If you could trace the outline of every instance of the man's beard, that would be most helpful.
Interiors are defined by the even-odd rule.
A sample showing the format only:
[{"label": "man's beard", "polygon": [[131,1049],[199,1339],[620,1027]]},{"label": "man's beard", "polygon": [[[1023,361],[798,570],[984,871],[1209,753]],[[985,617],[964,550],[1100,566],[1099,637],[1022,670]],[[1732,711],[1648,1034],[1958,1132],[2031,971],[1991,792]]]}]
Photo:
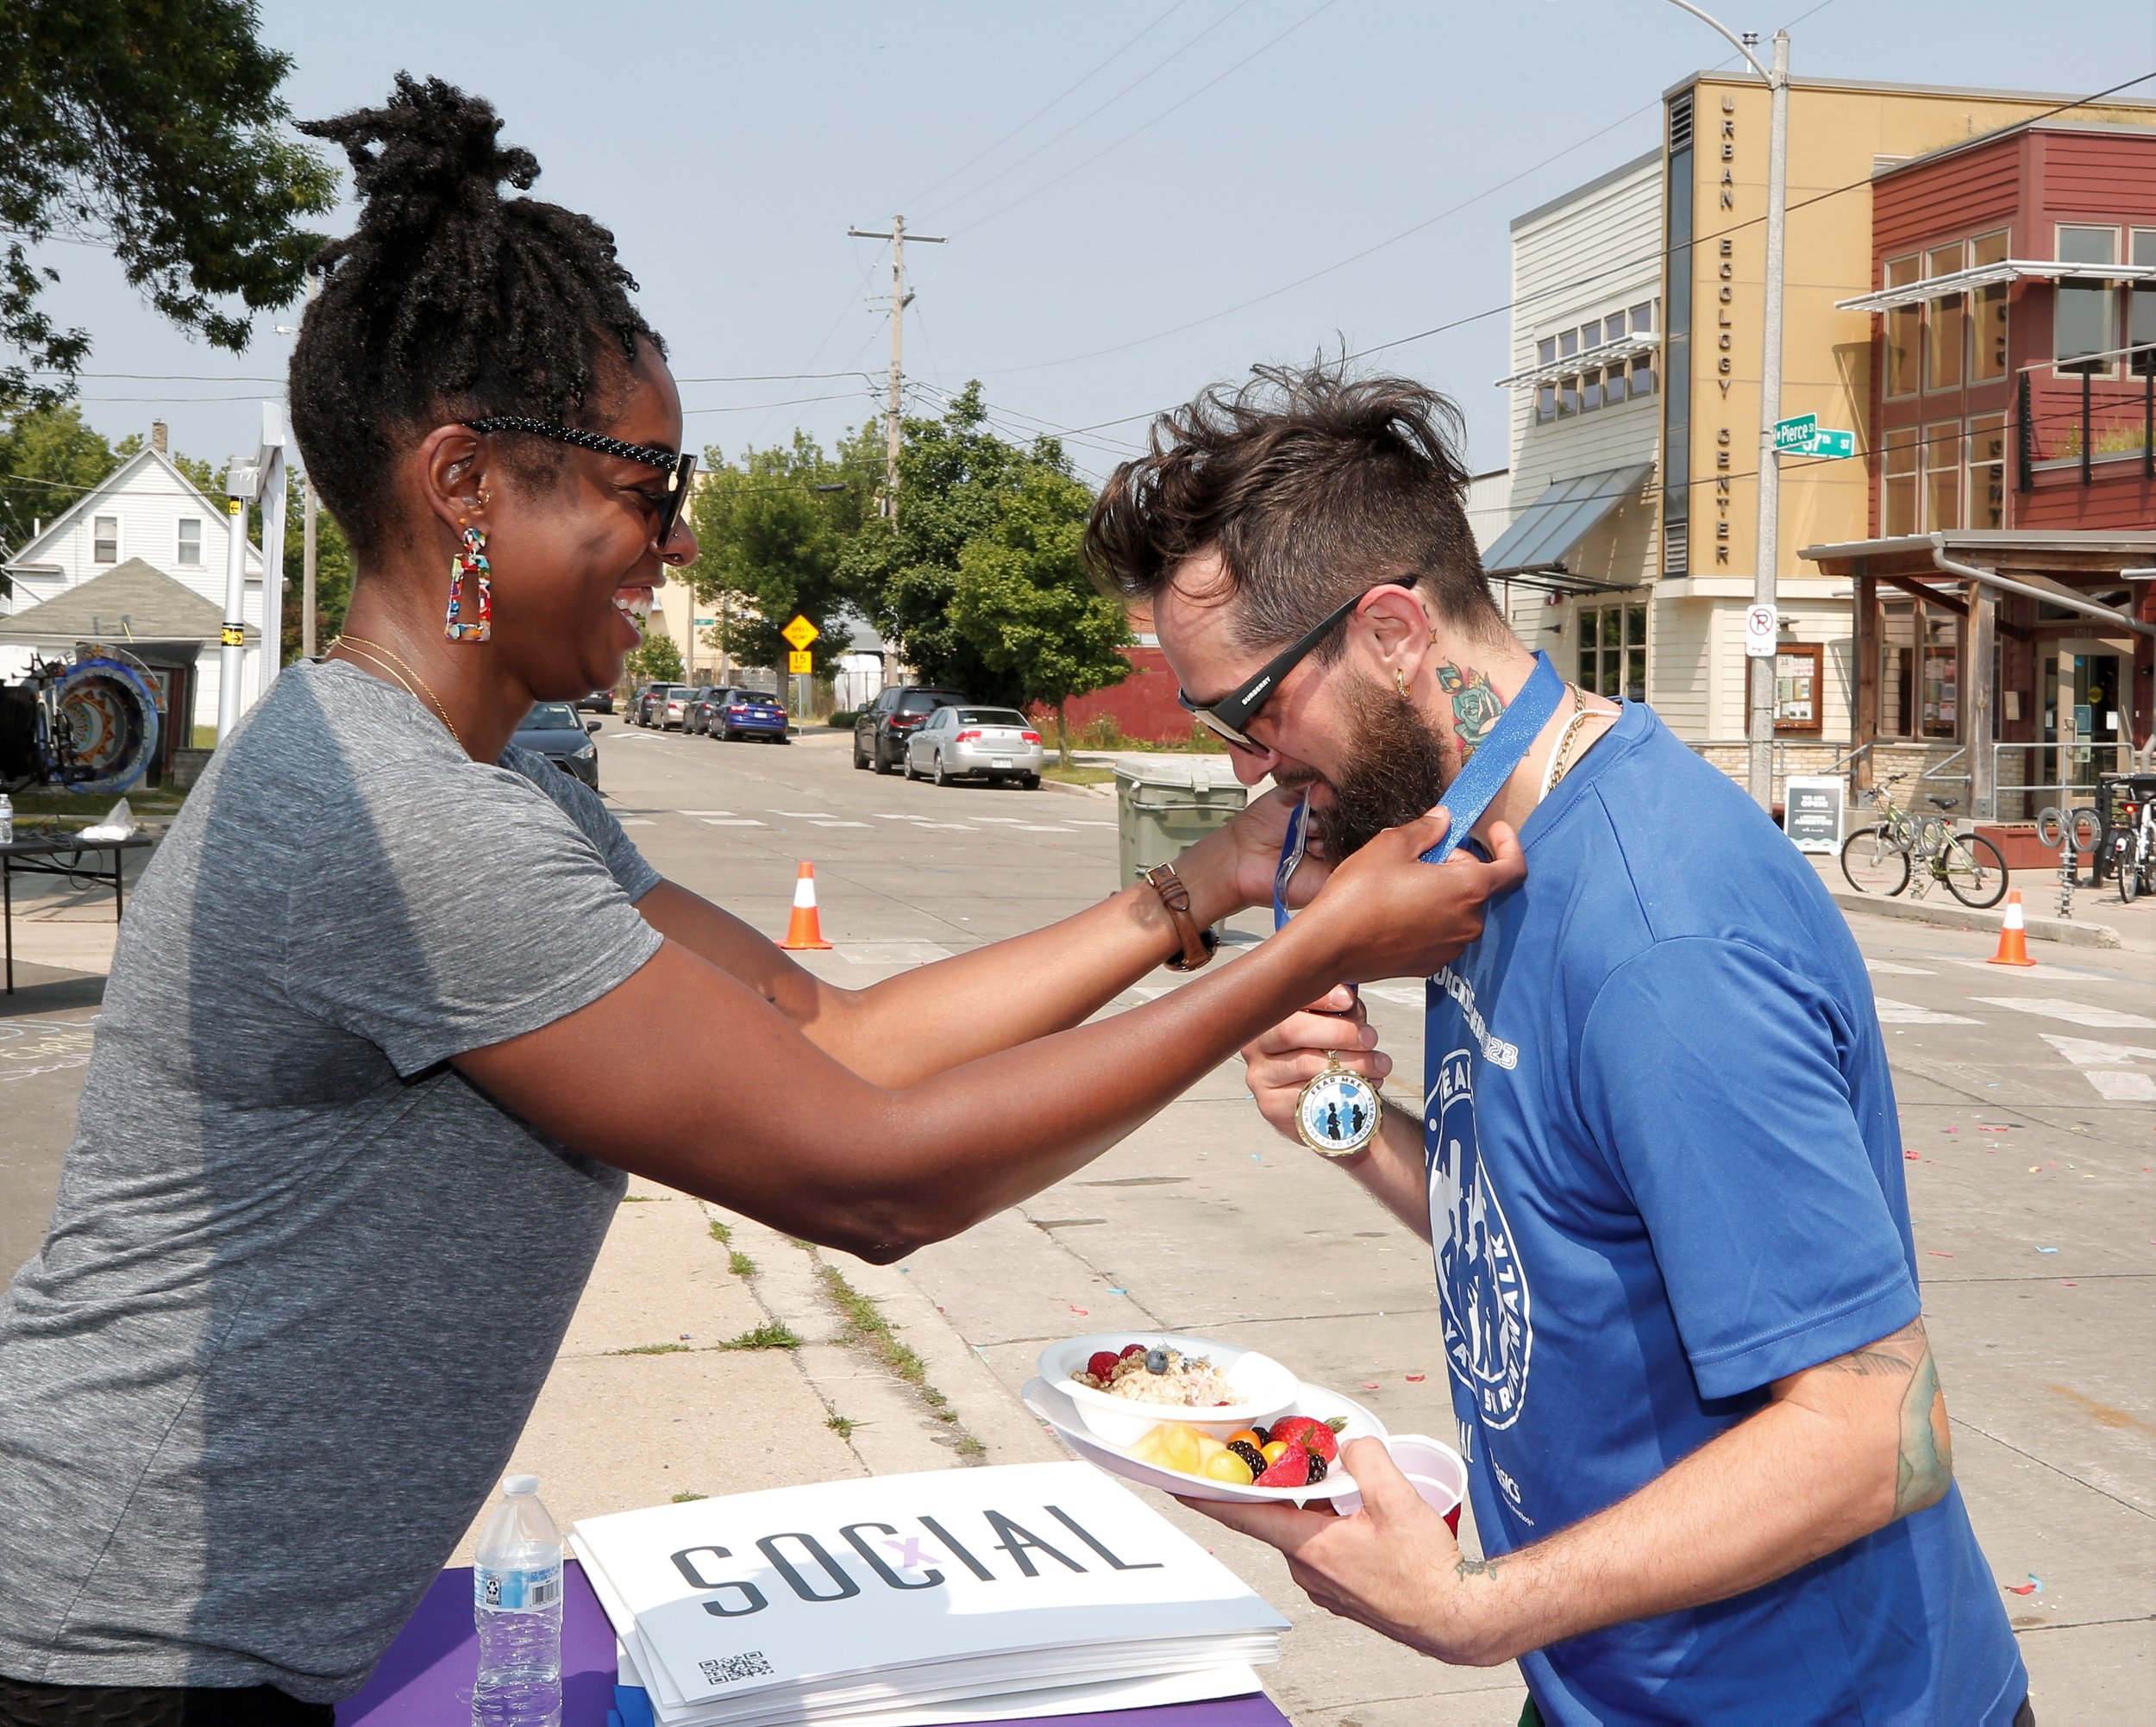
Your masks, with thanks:
[{"label": "man's beard", "polygon": [[1312,811],[1326,858],[1338,862],[1383,831],[1423,816],[1435,804],[1457,769],[1441,739],[1409,701],[1371,679],[1353,674],[1342,691],[1343,704],[1357,741],[1345,766],[1329,780],[1333,796],[1326,804]]}]

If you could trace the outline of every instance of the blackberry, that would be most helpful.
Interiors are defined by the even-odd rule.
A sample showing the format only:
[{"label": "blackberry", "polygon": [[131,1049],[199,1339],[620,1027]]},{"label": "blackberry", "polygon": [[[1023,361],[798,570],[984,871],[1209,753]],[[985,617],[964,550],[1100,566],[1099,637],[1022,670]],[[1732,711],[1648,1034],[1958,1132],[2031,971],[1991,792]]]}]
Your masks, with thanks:
[{"label": "blackberry", "polygon": [[1327,1461],[1320,1455],[1313,1450],[1309,1455],[1308,1473],[1307,1485],[1315,1485],[1323,1481],[1326,1478],[1328,1468]]},{"label": "blackberry", "polygon": [[1246,1441],[1230,1441],[1226,1449],[1249,1467],[1253,1481],[1268,1466],[1261,1449]]}]

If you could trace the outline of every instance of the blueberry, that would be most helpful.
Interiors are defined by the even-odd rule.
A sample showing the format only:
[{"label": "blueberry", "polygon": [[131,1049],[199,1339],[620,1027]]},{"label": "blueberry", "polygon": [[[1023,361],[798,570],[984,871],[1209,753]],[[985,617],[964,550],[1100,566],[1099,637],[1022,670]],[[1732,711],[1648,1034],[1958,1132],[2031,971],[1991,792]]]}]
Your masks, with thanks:
[{"label": "blueberry", "polygon": [[1154,1348],[1147,1353],[1145,1359],[1145,1367],[1149,1373],[1157,1375],[1163,1375],[1169,1372],[1169,1354],[1165,1348]]}]

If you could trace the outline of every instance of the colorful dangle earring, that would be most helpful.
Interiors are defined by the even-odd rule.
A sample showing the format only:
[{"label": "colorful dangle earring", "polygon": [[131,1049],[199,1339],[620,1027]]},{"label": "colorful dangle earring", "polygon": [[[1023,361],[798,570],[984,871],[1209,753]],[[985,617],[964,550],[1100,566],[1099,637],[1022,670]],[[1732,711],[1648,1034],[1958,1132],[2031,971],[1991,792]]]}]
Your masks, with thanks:
[{"label": "colorful dangle earring", "polygon": [[[492,607],[491,566],[485,551],[486,536],[482,530],[466,524],[461,531],[461,547],[453,558],[451,576],[444,634],[452,641],[486,641],[491,639]],[[468,613],[466,578],[472,578],[475,587]]]}]

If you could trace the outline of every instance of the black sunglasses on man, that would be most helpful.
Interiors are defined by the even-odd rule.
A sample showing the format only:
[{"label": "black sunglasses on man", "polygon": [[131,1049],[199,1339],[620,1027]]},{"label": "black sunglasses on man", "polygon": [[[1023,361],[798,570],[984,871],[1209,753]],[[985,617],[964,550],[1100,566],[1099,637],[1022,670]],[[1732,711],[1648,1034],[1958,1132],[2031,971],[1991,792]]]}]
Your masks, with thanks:
[{"label": "black sunglasses on man", "polygon": [[1181,707],[1232,746],[1263,754],[1269,748],[1248,735],[1247,726],[1293,669],[1315,648],[1371,592],[1386,586],[1407,586],[1411,584],[1389,580],[1353,595],[1304,635],[1270,660],[1239,686],[1213,704],[1200,704],[1179,688],[1177,699]]},{"label": "black sunglasses on man", "polygon": [[655,543],[663,555],[690,492],[698,458],[691,452],[677,453],[659,446],[636,445],[591,432],[523,416],[495,416],[463,422],[468,429],[485,434],[507,430],[528,434],[664,471],[667,473],[667,491],[655,501],[656,518]]}]

